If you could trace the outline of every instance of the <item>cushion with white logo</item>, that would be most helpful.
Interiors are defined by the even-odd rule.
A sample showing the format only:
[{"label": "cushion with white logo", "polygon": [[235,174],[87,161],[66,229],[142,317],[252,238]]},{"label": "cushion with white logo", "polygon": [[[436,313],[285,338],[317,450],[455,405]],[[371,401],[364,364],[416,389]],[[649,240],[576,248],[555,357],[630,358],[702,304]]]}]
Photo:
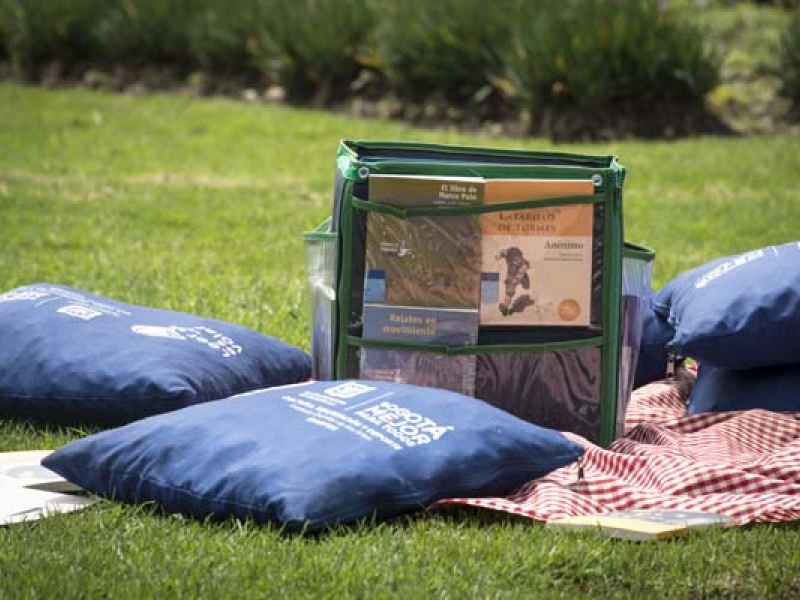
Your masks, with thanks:
[{"label": "cushion with white logo", "polygon": [[795,364],[744,370],[734,370],[722,369],[704,365],[699,366],[697,378],[688,400],[688,414],[697,414],[711,412],[722,412],[758,409],[780,412],[793,412],[800,411],[800,364]]},{"label": "cushion with white logo", "polygon": [[699,363],[730,369],[746,369],[796,363],[800,358],[800,242],[791,242],[718,259],[683,273],[665,286],[657,295],[654,307],[675,329],[675,335],[667,346],[677,354],[696,359]]},{"label": "cushion with white logo", "polygon": [[364,380],[311,382],[262,390],[153,417],[74,441],[45,458],[43,465],[88,491],[129,503],[153,501],[167,511],[182,513],[202,520],[232,517],[307,531],[367,519],[383,520],[415,510],[448,496],[499,496],[526,482],[577,460],[583,448],[558,432],[533,425],[477,399],[454,392],[405,384]]},{"label": "cushion with white logo", "polygon": [[306,352],[287,343],[240,326],[190,314],[127,304],[60,285],[42,283],[18,288],[0,295],[0,416],[56,423],[123,424],[139,418],[260,388],[306,380],[310,374],[310,359]]},{"label": "cushion with white logo", "polygon": [[667,320],[654,310],[653,305],[655,295],[651,291],[645,301],[642,332],[633,386],[635,389],[657,380],[664,379],[667,375],[668,351],[667,346],[674,335],[674,330]]}]

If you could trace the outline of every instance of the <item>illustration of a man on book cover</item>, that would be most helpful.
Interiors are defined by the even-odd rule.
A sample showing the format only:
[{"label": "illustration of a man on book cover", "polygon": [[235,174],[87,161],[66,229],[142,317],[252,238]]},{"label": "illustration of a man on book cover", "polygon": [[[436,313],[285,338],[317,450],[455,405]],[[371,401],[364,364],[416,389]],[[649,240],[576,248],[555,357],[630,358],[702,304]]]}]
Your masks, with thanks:
[{"label": "illustration of a man on book cover", "polygon": [[525,326],[587,326],[590,319],[592,283],[592,241],[593,207],[589,205],[562,206],[499,212],[482,215],[480,324],[508,327]]},{"label": "illustration of a man on book cover", "polygon": [[[534,302],[527,290],[530,290],[530,277],[528,272],[531,268],[531,264],[525,257],[521,249],[515,245],[501,250],[498,259],[504,260],[506,265],[506,275],[504,279],[504,285],[505,293],[503,301],[499,304],[499,310],[505,316],[522,311]],[[521,286],[522,291],[515,300],[515,295]]]}]

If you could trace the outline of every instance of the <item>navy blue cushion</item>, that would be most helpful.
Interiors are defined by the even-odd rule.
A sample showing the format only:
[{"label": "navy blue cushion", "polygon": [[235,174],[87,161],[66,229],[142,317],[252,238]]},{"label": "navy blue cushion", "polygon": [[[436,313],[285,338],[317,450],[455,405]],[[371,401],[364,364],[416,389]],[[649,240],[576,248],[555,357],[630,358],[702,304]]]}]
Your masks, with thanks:
[{"label": "navy blue cushion", "polygon": [[634,389],[655,381],[663,379],[667,376],[667,370],[668,352],[667,345],[672,339],[675,333],[673,328],[668,321],[655,311],[653,306],[654,294],[651,292],[647,299],[644,315],[642,334],[634,379]]},{"label": "navy blue cushion", "polygon": [[696,382],[692,389],[688,403],[688,413],[693,414],[759,409],[781,412],[800,411],[800,364],[746,370],[728,370],[705,365],[699,367]]},{"label": "navy blue cushion", "polygon": [[667,284],[657,295],[655,309],[675,327],[675,335],[669,345],[677,354],[694,358],[701,363],[729,369],[746,369],[794,363],[800,359],[800,242],[777,245],[716,260],[686,272]]},{"label": "navy blue cushion", "polygon": [[131,305],[66,287],[44,283],[21,287],[0,295],[0,417],[22,418],[53,423],[90,423],[116,425],[200,402],[219,399],[250,390],[306,380],[310,374],[310,358],[307,353],[284,342],[243,327],[190,314]]},{"label": "navy blue cushion", "polygon": [[500,495],[523,483],[577,460],[583,449],[556,431],[538,427],[471,397],[444,390],[369,380],[314,382],[262,390],[145,419],[118,429],[105,431],[68,444],[47,457],[42,464],[90,492],[130,503],[154,501],[169,512],[178,512],[201,519],[233,517],[312,531],[332,525],[368,518],[385,519],[420,508],[445,497]]}]

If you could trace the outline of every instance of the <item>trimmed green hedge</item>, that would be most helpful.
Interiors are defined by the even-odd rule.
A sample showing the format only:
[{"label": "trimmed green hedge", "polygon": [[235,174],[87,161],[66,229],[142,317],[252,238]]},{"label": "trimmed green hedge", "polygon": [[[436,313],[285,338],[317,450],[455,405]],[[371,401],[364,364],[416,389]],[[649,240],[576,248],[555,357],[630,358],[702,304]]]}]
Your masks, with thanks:
[{"label": "trimmed green hedge", "polygon": [[256,0],[260,10],[259,33],[259,64],[272,78],[284,87],[290,99],[301,100],[311,99],[317,104],[324,104],[329,100],[346,94],[349,85],[357,76],[359,69],[359,58],[365,44],[376,26],[372,3],[368,0]]},{"label": "trimmed green hedge", "polygon": [[513,10],[511,42],[504,57],[509,79],[522,99],[534,111],[545,106],[572,104],[583,106],[603,105],[616,99],[644,99],[656,96],[673,100],[701,102],[705,94],[717,85],[719,74],[719,63],[704,47],[702,34],[677,14],[661,11],[655,2],[647,0],[539,0],[535,3],[518,0]]},{"label": "trimmed green hedge", "polygon": [[0,0],[0,35],[5,47],[5,53],[17,69],[27,69],[46,61],[56,59],[66,62],[75,62],[89,60],[97,57],[99,51],[92,32],[96,16],[106,4],[103,0]]},{"label": "trimmed green hedge", "polygon": [[780,48],[780,74],[782,81],[781,94],[791,100],[796,109],[800,109],[800,11],[794,16],[782,34]]},{"label": "trimmed green hedge", "polygon": [[383,4],[375,41],[378,63],[394,89],[400,96],[420,100],[435,90],[446,98],[459,104],[467,104],[484,93],[492,80],[502,70],[500,57],[508,40],[508,28],[509,20],[503,10],[504,1],[468,0],[394,0]]},{"label": "trimmed green hedge", "polygon": [[205,0],[186,24],[186,46],[189,61],[195,66],[206,69],[217,70],[238,70],[256,67],[259,50],[257,35],[259,24],[263,16],[258,5],[251,0],[228,0],[224,2],[213,0]]},{"label": "trimmed green hedge", "polygon": [[256,11],[262,3],[256,0],[128,0],[110,2],[106,0],[0,0],[0,36],[5,52],[16,68],[25,71],[52,59],[67,63],[87,62],[133,65],[168,65],[189,69],[201,67],[239,69],[252,60],[248,42],[253,38],[262,15]]},{"label": "trimmed green hedge", "polygon": [[173,0],[0,0],[0,41],[13,66],[25,73],[48,61],[136,66],[167,65],[186,73],[199,69],[257,72],[268,81],[280,84],[291,100],[324,104],[349,96],[353,84],[365,69],[377,74],[381,92],[418,101],[436,97],[469,109],[491,97],[512,110],[567,106],[598,106],[620,98],[645,104],[656,98],[702,106],[704,94],[717,84],[719,64],[707,51],[697,29],[675,14],[662,11],[657,0],[412,0]]}]

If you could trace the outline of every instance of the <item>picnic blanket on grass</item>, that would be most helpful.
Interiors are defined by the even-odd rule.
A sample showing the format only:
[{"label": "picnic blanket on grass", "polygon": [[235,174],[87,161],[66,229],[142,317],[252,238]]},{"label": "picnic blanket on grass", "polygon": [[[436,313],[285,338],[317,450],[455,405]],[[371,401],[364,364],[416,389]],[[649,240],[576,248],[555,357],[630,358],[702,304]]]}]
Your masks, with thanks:
[{"label": "picnic blanket on grass", "polygon": [[753,522],[786,522],[800,519],[800,413],[779,413],[755,410],[687,416],[686,401],[696,378],[694,369],[680,369],[674,379],[650,384],[634,391],[625,419],[626,434],[605,450],[576,435],[567,434],[586,448],[581,462],[552,472],[548,476],[529,482],[504,498],[455,498],[439,501],[433,506],[464,505],[506,512],[543,521],[578,515],[624,510],[660,508],[714,512],[731,517],[738,526]]}]

